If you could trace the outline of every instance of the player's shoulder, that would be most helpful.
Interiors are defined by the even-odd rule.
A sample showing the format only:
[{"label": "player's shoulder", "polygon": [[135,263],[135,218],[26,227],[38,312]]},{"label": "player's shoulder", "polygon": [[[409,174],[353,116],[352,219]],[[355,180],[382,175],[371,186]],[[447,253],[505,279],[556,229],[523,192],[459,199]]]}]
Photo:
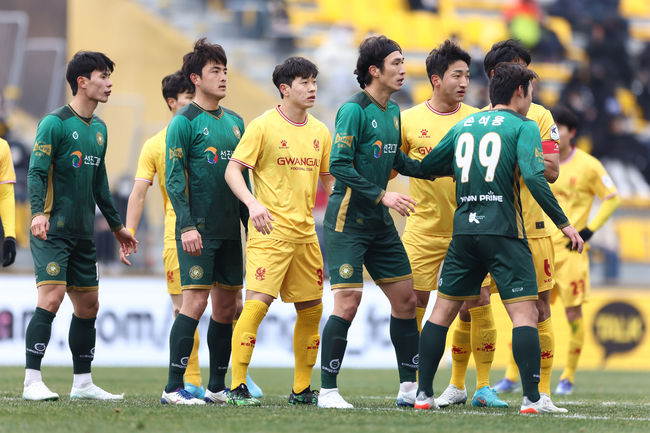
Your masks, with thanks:
[{"label": "player's shoulder", "polygon": [[225,107],[222,107],[224,114],[224,115],[232,117],[238,121],[242,123],[243,123],[243,117],[234,111]]},{"label": "player's shoulder", "polygon": [[481,111],[482,110],[477,107],[475,107],[467,104],[463,102],[461,102],[460,107],[457,114],[461,116],[465,117],[470,115]]},{"label": "player's shoulder", "polygon": [[538,123],[545,120],[549,120],[552,122],[553,119],[550,110],[539,104],[531,103],[530,107],[526,115],[530,119]]},{"label": "player's shoulder", "polygon": [[574,150],[574,159],[582,165],[587,166],[594,168],[603,166],[599,159],[581,149],[576,147]]},{"label": "player's shoulder", "polygon": [[193,102],[186,105],[180,109],[172,119],[171,123],[188,121],[191,122],[203,113],[204,111]]},{"label": "player's shoulder", "polygon": [[367,93],[363,91],[359,91],[351,96],[345,103],[343,103],[339,109],[339,112],[352,112],[356,111],[360,112],[373,105],[373,102]]},{"label": "player's shoulder", "polygon": [[426,101],[421,103],[420,103],[402,111],[401,116],[403,121],[406,119],[411,119],[415,117],[428,110],[427,106]]},{"label": "player's shoulder", "polygon": [[143,145],[143,150],[155,147],[164,147],[165,145],[167,130],[167,125],[166,127],[157,132],[156,134],[148,138]]},{"label": "player's shoulder", "polygon": [[320,132],[325,132],[329,133],[329,129],[327,127],[324,122],[321,121],[310,113],[308,113],[308,123],[312,128],[316,129]]},{"label": "player's shoulder", "polygon": [[66,105],[59,107],[47,114],[41,119],[39,123],[39,127],[51,127],[58,126],[62,125],[64,121],[75,117],[74,112]]},{"label": "player's shoulder", "polygon": [[0,137],[0,152],[4,152],[9,151],[9,145],[7,141]]}]

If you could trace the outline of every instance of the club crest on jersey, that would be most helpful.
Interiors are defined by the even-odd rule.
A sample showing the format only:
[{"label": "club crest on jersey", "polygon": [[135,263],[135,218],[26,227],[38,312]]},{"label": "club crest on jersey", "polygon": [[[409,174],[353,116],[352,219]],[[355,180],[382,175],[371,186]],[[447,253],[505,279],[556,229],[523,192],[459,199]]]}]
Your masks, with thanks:
[{"label": "club crest on jersey", "polygon": [[379,139],[372,144],[373,156],[376,158],[380,158],[382,151],[383,144]]},{"label": "club crest on jersey", "polygon": [[376,120],[374,118],[371,123],[371,124],[373,128],[377,128],[378,126],[378,124]]},{"label": "club crest on jersey", "polygon": [[105,140],[104,137],[102,133],[98,131],[96,135],[96,141],[99,146],[103,146]]},{"label": "club crest on jersey", "polygon": [[420,137],[418,138],[430,138],[430,136],[428,134],[428,130],[426,129],[421,129],[420,133],[421,133]]},{"label": "club crest on jersey", "polygon": [[190,267],[189,274],[190,278],[194,280],[198,280],[203,277],[204,272],[201,266],[197,265]]},{"label": "club crest on jersey", "polygon": [[556,125],[557,124],[553,124],[550,129],[550,137],[552,140],[557,141],[560,139],[559,131]]},{"label": "club crest on jersey", "polygon": [[240,139],[241,137],[241,132],[237,125],[234,125],[233,128],[233,132],[237,139]]},{"label": "club crest on jersey", "polygon": [[279,149],[283,150],[285,149],[289,149],[289,147],[287,141],[283,139],[284,140],[281,140]]},{"label": "club crest on jersey", "polygon": [[218,158],[217,153],[217,149],[213,147],[209,147],[203,152],[208,154],[207,155],[207,160],[210,164],[214,164],[217,162]]},{"label": "club crest on jersey", "polygon": [[319,151],[320,147],[319,145],[319,141],[318,139],[314,139],[313,143],[314,149],[315,151]]},{"label": "club crest on jersey", "polygon": [[399,131],[399,120],[397,116],[394,116],[393,121],[394,121],[394,125],[395,129]]},{"label": "club crest on jersey", "polygon": [[46,265],[46,272],[51,276],[55,276],[59,274],[60,270],[59,264],[55,262],[51,262]]},{"label": "club crest on jersey", "polygon": [[339,274],[341,278],[348,279],[352,277],[354,272],[353,269],[352,265],[346,263],[342,265],[341,265],[339,269]]},{"label": "club crest on jersey", "polygon": [[70,156],[72,156],[72,166],[75,168],[79,168],[81,164],[82,160],[82,153],[79,151],[75,151],[71,153]]}]

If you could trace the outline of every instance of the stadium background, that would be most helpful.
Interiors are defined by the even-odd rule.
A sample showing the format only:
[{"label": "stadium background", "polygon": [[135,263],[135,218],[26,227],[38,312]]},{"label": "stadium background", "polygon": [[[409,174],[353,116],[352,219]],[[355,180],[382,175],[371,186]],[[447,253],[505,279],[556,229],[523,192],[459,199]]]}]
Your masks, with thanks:
[{"label": "stadium background", "polygon": [[[272,67],[288,55],[299,54],[314,60],[320,67],[318,101],[313,113],[332,128],[337,106],[358,89],[353,73],[357,45],[367,33],[383,33],[401,43],[406,56],[407,84],[395,97],[403,110],[431,95],[423,65],[428,51],[451,36],[473,55],[472,78],[466,102],[479,107],[487,104],[486,80],[481,59],[493,42],[513,36],[527,43],[533,54],[532,67],[541,77],[535,99],[549,108],[560,101],[577,111],[582,123],[577,144],[602,160],[618,187],[623,201],[610,222],[594,236],[591,248],[593,299],[585,308],[587,338],[581,368],[649,369],[650,277],[650,23],[650,3],[644,0],[482,0],[220,0],[1,0],[0,9],[0,87],[2,94],[0,132],[10,141],[18,182],[16,186],[19,253],[14,267],[0,269],[0,345],[2,365],[22,365],[24,330],[36,298],[28,245],[29,212],[25,181],[30,151],[38,119],[56,107],[62,105],[71,97],[64,79],[66,61],[79,49],[103,50],[116,62],[111,99],[97,111],[109,127],[108,173],[116,203],[124,215],[141,144],[170,120],[160,90],[160,78],[180,68],[182,56],[200,35],[224,46],[229,58],[228,96],[223,105],[240,113],[247,123],[277,102],[277,95],[270,79]],[[96,235],[102,280],[97,365],[165,365],[167,337],[171,320],[162,271],[162,207],[159,191],[148,193],[145,214],[138,233],[141,249],[130,270],[117,262],[115,243],[101,215],[97,218]],[[388,304],[368,282],[363,308],[353,326],[345,365],[393,367],[395,358],[387,337]],[[253,365],[291,366],[290,330],[292,308],[275,304],[261,329]],[[53,336],[60,344],[51,346],[44,363],[65,364],[69,362],[65,337],[70,306],[64,303]],[[561,305],[554,306],[557,341],[556,367],[562,367],[568,332]],[[500,343],[507,341],[509,322],[500,309],[498,321]],[[408,191],[408,180],[399,176],[389,187],[402,192]],[[501,345],[497,348],[495,366],[504,366],[508,355]],[[321,190],[315,215],[322,220],[326,197]],[[331,294],[326,289],[324,318],[331,309]],[[397,225],[403,227],[404,219],[394,214]],[[130,353],[128,361],[116,353]],[[200,356],[208,361],[205,347]],[[372,340],[370,350],[362,344]]]}]

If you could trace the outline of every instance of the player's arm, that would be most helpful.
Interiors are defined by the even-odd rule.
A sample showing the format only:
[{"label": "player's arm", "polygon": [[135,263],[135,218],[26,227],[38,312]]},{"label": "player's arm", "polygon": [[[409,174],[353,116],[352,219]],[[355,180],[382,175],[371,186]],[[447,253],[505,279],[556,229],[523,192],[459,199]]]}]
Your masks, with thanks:
[{"label": "player's arm", "polygon": [[400,150],[398,150],[394,160],[393,169],[399,173],[406,176],[430,180],[436,179],[433,175],[425,171],[422,165],[421,161],[411,158]]},{"label": "player's arm", "polygon": [[332,192],[334,187],[335,179],[331,174],[323,174],[321,173],[319,177],[320,179],[321,184],[323,188],[328,195],[329,196]]},{"label": "player's arm", "polygon": [[553,119],[550,111],[545,108],[538,125],[542,142],[542,149],[545,167],[544,176],[549,183],[554,183],[559,176],[560,171],[559,158],[559,133]]},{"label": "player's arm", "polygon": [[[128,200],[126,220],[126,229],[134,236],[139,224],[143,213],[146,194],[150,185],[148,181],[141,179],[136,179],[131,193]],[[127,256],[125,251],[120,250],[120,261],[126,265],[131,266],[131,262],[126,258]]]},{"label": "player's arm", "polygon": [[16,256],[15,209],[15,198],[14,191],[15,175],[9,147],[7,142],[0,139],[0,219],[4,232],[5,239],[2,246],[3,250],[3,267],[11,265],[14,261]]},{"label": "player's arm", "polygon": [[541,150],[541,141],[538,129],[534,122],[524,122],[521,127],[517,145],[517,161],[523,178],[533,197],[553,222],[566,236],[570,238],[572,248],[582,252],[584,242],[575,229],[570,223],[554,196],[544,176],[544,161]]},{"label": "player's arm", "polygon": [[616,187],[608,174],[602,165],[598,162],[595,171],[593,181],[590,183],[594,194],[600,198],[602,202],[594,218],[588,223],[586,227],[580,230],[580,234],[585,242],[589,240],[595,231],[601,228],[619,206],[621,202]]},{"label": "player's arm", "polygon": [[57,150],[57,143],[62,137],[62,126],[61,122],[57,117],[48,115],[42,119],[38,126],[33,150],[30,159],[27,181],[32,219],[31,226],[31,231],[32,235],[42,240],[47,239],[47,233],[49,229],[49,221],[44,213],[45,202],[48,186],[48,177],[53,158]]},{"label": "player's arm", "polygon": [[451,128],[443,138],[423,159],[421,165],[421,169],[429,176],[441,177],[453,175],[453,161],[455,137],[456,137],[455,128]]},{"label": "player's arm", "polygon": [[[248,223],[250,216],[249,209],[240,199],[239,204],[240,216],[240,220],[244,227],[246,233],[248,233]],[[244,171],[243,170],[242,174],[248,190],[252,193],[252,189],[250,181],[250,172],[248,169]]]},{"label": "player's arm", "polygon": [[549,183],[554,183],[559,176],[559,153],[544,153],[543,157],[545,165],[544,176]]},{"label": "player's arm", "polygon": [[323,153],[321,157],[321,171],[319,174],[320,181],[323,188],[326,192],[328,196],[332,193],[335,183],[335,179],[329,171],[330,162],[331,158],[331,146],[332,140],[328,131],[325,135],[325,140],[323,140],[323,147],[324,145]]},{"label": "player's arm", "polygon": [[179,225],[181,233],[181,240],[184,251],[193,256],[199,256],[203,247],[201,236],[191,216],[189,202],[186,192],[186,169],[191,139],[191,126],[188,119],[183,116],[175,116],[168,127],[166,138],[166,153],[165,157],[166,165],[165,183],[167,192]]}]

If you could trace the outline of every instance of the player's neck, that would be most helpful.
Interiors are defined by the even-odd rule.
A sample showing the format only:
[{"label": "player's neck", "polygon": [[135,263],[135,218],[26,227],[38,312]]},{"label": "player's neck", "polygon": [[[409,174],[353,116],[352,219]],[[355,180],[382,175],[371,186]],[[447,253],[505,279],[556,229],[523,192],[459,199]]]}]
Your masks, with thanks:
[{"label": "player's neck", "polygon": [[387,107],[388,102],[391,96],[394,91],[388,87],[380,84],[377,80],[373,80],[371,83],[366,86],[364,90],[383,108]]},{"label": "player's neck", "polygon": [[439,112],[443,113],[447,113],[456,110],[461,102],[444,100],[438,92],[434,92],[432,96],[428,101],[430,107]]},{"label": "player's neck", "polygon": [[198,106],[207,111],[214,111],[219,108],[219,104],[221,99],[208,94],[197,91],[193,100]]},{"label": "player's neck", "polygon": [[511,104],[497,104],[497,105],[492,107],[492,109],[497,110],[509,110],[513,111],[518,112],[517,107]]},{"label": "player's neck", "polygon": [[294,123],[301,124],[305,122],[307,115],[307,110],[290,103],[284,98],[279,106],[280,111],[290,120]]},{"label": "player's neck", "polygon": [[559,154],[560,162],[564,162],[565,161],[571,157],[575,149],[575,147],[570,145],[566,146],[560,146],[560,150]]},{"label": "player's neck", "polygon": [[98,104],[98,101],[90,99],[80,92],[78,92],[72,99],[69,104],[72,109],[80,116],[86,118],[91,118]]}]

